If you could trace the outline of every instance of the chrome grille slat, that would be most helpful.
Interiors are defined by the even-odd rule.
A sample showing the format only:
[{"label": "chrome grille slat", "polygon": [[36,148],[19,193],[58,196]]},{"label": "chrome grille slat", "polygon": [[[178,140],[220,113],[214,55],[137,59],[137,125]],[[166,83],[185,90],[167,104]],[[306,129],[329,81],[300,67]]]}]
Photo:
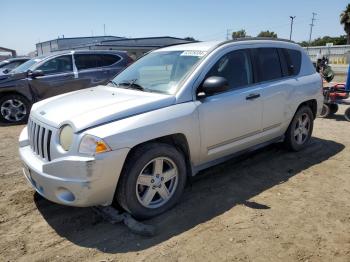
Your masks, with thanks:
[{"label": "chrome grille slat", "polygon": [[30,119],[28,122],[27,129],[27,133],[29,140],[30,145],[32,148],[31,139],[30,141],[31,135],[31,130],[30,132],[31,128],[32,122]]},{"label": "chrome grille slat", "polygon": [[35,120],[29,119],[28,124],[28,135],[30,146],[32,150],[35,154],[48,161],[51,161],[50,146],[51,142],[52,130],[46,126],[36,122]]},{"label": "chrome grille slat", "polygon": [[43,127],[39,127],[38,140],[38,155],[42,156],[42,151],[43,153],[42,146],[42,134],[44,130],[44,128]]},{"label": "chrome grille slat", "polygon": [[48,146],[47,148],[48,142],[48,131],[49,133],[48,129],[45,129],[44,138],[43,148],[44,152],[44,157],[46,160],[50,160],[48,158]]},{"label": "chrome grille slat", "polygon": [[34,129],[35,125],[34,122],[32,122],[31,127],[30,134],[31,132],[30,139],[32,148],[34,151],[34,139],[33,141],[34,135]]},{"label": "chrome grille slat", "polygon": [[33,150],[36,154],[37,150],[37,136],[38,126],[35,122],[34,124],[34,128],[33,137],[34,146]]},{"label": "chrome grille slat", "polygon": [[36,138],[36,152],[39,156],[39,142],[40,138],[39,140],[40,129],[41,129],[40,125],[37,125]]}]

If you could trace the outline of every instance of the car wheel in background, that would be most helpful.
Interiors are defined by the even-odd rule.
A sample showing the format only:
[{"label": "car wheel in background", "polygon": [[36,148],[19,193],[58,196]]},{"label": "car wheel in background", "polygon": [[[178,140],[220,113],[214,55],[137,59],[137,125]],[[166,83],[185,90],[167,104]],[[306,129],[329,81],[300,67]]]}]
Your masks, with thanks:
[{"label": "car wheel in background", "polygon": [[331,104],[329,105],[330,111],[330,115],[333,115],[338,111],[339,107],[337,104]]},{"label": "car wheel in background", "polygon": [[186,182],[186,166],[184,156],[177,149],[170,145],[161,143],[152,143],[140,146],[133,152],[132,152],[125,165],[118,184],[115,200],[127,211],[137,218],[142,219],[147,219],[162,213],[176,204],[183,193]]},{"label": "car wheel in background", "polygon": [[310,107],[306,106],[302,106],[296,113],[294,117],[291,122],[285,135],[285,144],[287,148],[293,151],[298,151],[302,149],[307,145],[310,140],[312,134],[314,117]]},{"label": "car wheel in background", "polygon": [[350,121],[350,107],[346,109],[344,115],[345,119],[348,121]]},{"label": "car wheel in background", "polygon": [[322,109],[320,115],[321,118],[325,118],[329,116],[331,114],[331,110],[329,105],[327,104],[323,104]]},{"label": "car wheel in background", "polygon": [[4,96],[0,98],[0,120],[1,122],[10,123],[25,123],[27,122],[30,111],[30,104],[28,100],[24,97],[22,95],[14,94],[10,94]]}]

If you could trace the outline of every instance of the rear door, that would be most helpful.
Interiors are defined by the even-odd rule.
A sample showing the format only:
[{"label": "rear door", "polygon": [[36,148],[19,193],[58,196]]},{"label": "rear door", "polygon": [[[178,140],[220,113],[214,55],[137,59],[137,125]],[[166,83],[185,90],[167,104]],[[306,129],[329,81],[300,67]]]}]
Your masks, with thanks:
[{"label": "rear door", "polygon": [[258,48],[253,49],[253,54],[258,77],[257,80],[261,89],[261,97],[263,102],[262,121],[262,132],[268,133],[272,137],[280,133],[286,118],[288,107],[288,103],[289,95],[293,89],[293,85],[294,79],[289,78],[284,57],[282,53],[282,49],[269,47]]},{"label": "rear door", "polygon": [[60,94],[72,91],[77,89],[78,85],[73,70],[72,55],[62,55],[48,60],[34,70],[43,70],[44,76],[33,78],[28,78],[29,84],[39,100],[43,99]]},{"label": "rear door", "polygon": [[86,88],[99,85],[105,85],[109,80],[108,71],[105,72],[102,68],[103,62],[101,56],[98,54],[74,54],[74,58],[76,67],[78,71],[79,81],[81,88]]}]

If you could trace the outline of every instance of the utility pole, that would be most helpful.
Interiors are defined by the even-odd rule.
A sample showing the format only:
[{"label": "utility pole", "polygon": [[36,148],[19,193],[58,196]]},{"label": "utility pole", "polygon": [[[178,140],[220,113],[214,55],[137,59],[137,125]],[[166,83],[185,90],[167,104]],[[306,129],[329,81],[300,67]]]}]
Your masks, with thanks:
[{"label": "utility pole", "polygon": [[312,31],[314,24],[315,19],[316,21],[315,16],[317,15],[314,11],[312,14],[312,18],[311,22],[312,21],[310,25],[310,29],[309,42],[309,47],[311,43],[312,34]]},{"label": "utility pole", "polygon": [[290,16],[291,22],[290,32],[290,36],[289,40],[293,39],[292,38],[293,26],[294,19],[297,17],[295,16]]},{"label": "utility pole", "polygon": [[232,30],[228,29],[227,28],[227,32],[226,39],[229,40],[230,39],[229,34],[230,36],[230,31]]},{"label": "utility pole", "polygon": [[106,35],[105,24],[103,24],[104,32],[104,37]]}]

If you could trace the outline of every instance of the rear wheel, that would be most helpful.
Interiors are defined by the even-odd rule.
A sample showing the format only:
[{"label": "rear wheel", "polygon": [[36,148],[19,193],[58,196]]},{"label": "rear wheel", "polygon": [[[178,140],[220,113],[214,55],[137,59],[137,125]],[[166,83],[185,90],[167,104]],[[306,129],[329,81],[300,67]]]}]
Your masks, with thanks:
[{"label": "rear wheel", "polygon": [[330,115],[333,115],[338,111],[339,107],[337,104],[331,104],[329,105],[330,109]]},{"label": "rear wheel", "polygon": [[13,94],[9,94],[11,95],[6,95],[0,98],[0,121],[10,123],[25,123],[27,120],[29,115],[30,109],[30,104],[28,100],[24,97],[21,95]]},{"label": "rear wheel", "polygon": [[149,218],[157,215],[167,210],[177,203],[183,193],[186,181],[186,167],[183,155],[175,148],[167,144],[153,143],[141,146],[135,150],[127,161],[124,168],[118,184],[115,201],[117,201],[121,206],[135,217],[141,219]]},{"label": "rear wheel", "polygon": [[306,106],[302,106],[296,113],[285,135],[285,143],[288,148],[293,151],[298,151],[302,149],[307,145],[310,140],[312,134],[313,128],[313,120],[314,122],[313,114],[310,108]]}]

